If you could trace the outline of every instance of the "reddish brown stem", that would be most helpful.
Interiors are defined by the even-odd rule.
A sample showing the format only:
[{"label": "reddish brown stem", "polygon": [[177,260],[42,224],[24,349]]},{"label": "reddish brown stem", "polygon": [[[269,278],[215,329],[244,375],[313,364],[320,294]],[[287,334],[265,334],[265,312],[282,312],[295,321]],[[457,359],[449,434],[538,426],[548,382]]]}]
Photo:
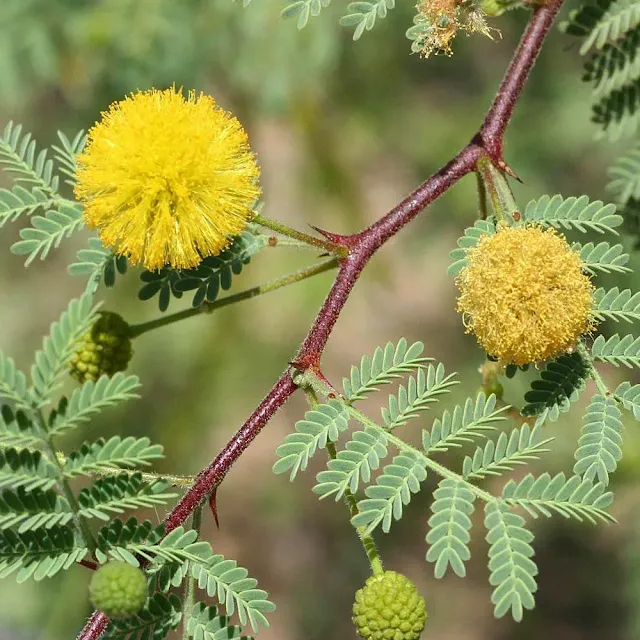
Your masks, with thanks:
[{"label": "reddish brown stem", "polygon": [[[488,155],[500,168],[506,168],[503,158],[503,139],[515,106],[550,28],[563,0],[551,0],[548,4],[537,9],[529,22],[489,111],[477,134],[453,159],[378,221],[361,232],[341,238],[341,242],[350,248],[349,254],[343,259],[335,281],[308,334],[293,361],[296,368],[318,367],[320,358],[339,315],[364,267],[377,250],[432,202],[467,174],[475,170],[478,158]],[[296,388],[292,380],[293,367],[289,367],[282,375],[265,398],[220,453],[196,478],[194,483],[165,520],[168,532],[185,522],[190,515],[221,483],[227,472],[268,421],[284,403]],[[76,640],[98,640],[108,621],[104,614],[94,613]]]}]

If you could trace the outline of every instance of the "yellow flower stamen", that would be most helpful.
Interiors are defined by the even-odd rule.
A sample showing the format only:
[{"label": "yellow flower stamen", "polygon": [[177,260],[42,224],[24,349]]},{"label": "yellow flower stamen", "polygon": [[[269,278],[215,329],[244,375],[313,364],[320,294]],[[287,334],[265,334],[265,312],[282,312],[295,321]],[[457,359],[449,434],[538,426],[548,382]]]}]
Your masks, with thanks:
[{"label": "yellow flower stamen", "polygon": [[579,337],[595,327],[592,313],[594,288],[589,278],[583,271],[583,263],[578,254],[572,250],[564,238],[551,229],[530,226],[502,228],[494,236],[485,236],[467,255],[467,265],[460,273],[456,281],[461,294],[458,300],[458,310],[462,313],[467,332],[473,332],[484,349],[503,363],[520,365],[539,362],[570,349]]},{"label": "yellow flower stamen", "polygon": [[251,207],[261,192],[257,183],[259,172],[255,157],[250,150],[247,135],[238,120],[220,108],[211,97],[190,92],[186,98],[174,89],[139,92],[111,106],[89,133],[87,146],[78,159],[76,195],[85,206],[85,219],[89,227],[96,228],[104,245],[125,256],[134,264],[141,263],[148,269],[158,269],[166,265],[178,268],[190,268],[198,265],[204,257],[218,254],[227,247],[232,237],[243,230],[252,214]]}]

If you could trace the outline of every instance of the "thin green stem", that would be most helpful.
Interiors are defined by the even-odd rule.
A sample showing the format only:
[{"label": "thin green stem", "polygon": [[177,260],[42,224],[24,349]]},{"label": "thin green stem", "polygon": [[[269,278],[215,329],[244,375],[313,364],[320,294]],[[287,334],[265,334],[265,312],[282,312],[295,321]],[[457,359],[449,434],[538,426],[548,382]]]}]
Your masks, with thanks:
[{"label": "thin green stem", "polygon": [[[110,467],[106,466],[99,469],[95,469],[90,472],[90,476],[107,477],[125,474],[129,475],[140,474],[144,482],[149,483],[160,480],[165,480],[175,487],[182,488],[189,488],[193,483],[195,476],[186,476],[148,472],[142,472],[136,469],[127,469],[116,467]],[[63,453],[58,451],[55,456],[59,462],[64,465],[66,462],[66,457]]]},{"label": "thin green stem", "polygon": [[444,478],[451,479],[464,484],[475,496],[487,502],[495,502],[496,498],[489,493],[472,484],[462,476],[456,472],[452,471],[428,457],[424,452],[412,446],[383,427],[373,421],[364,414],[350,405],[345,405],[351,416],[362,424],[385,434],[386,438],[400,450],[410,453],[422,459],[426,466],[439,475]]},{"label": "thin green stem", "polygon": [[340,258],[346,257],[349,251],[348,247],[323,238],[319,238],[294,229],[280,222],[265,217],[257,213],[253,218],[252,222],[275,231],[280,234],[297,240],[319,249],[326,251]]},{"label": "thin green stem", "polygon": [[495,167],[489,158],[485,156],[478,161],[477,166],[477,174],[479,181],[483,183],[485,191],[488,195],[491,201],[494,212],[498,221],[511,223],[512,220],[516,219],[518,208],[514,197],[506,177],[502,171]]},{"label": "thin green stem", "polygon": [[[370,564],[371,569],[373,574],[378,574],[383,572],[383,566],[373,538],[371,534],[367,533],[365,526],[355,528],[360,539]],[[316,408],[319,403],[318,396],[314,388],[307,383],[309,379],[305,378],[301,380],[301,387],[304,392],[311,407]],[[355,497],[348,487],[344,493],[344,501],[349,509],[351,519],[359,513]],[[332,441],[327,441],[326,448],[330,459],[334,460],[338,457],[335,445]]]},{"label": "thin green stem", "polygon": [[269,247],[291,247],[306,250],[317,250],[317,247],[312,246],[305,242],[295,239],[296,238],[285,237],[269,236]]},{"label": "thin green stem", "polygon": [[[185,595],[183,603],[183,640],[188,640],[191,636],[188,632],[188,623],[191,617],[195,604],[195,580],[189,571],[185,591]],[[196,531],[199,539],[202,520],[203,505],[201,504],[193,511],[192,524],[192,529]]]},{"label": "thin green stem", "polygon": [[[124,474],[131,475],[139,473],[144,481],[148,483],[160,480],[164,480],[170,483],[174,487],[187,489],[192,485],[195,479],[195,476],[184,475],[186,476],[148,472],[142,472],[136,469],[129,469],[105,466],[99,469],[94,469],[89,472],[89,476],[106,477]],[[22,447],[31,452],[39,451],[49,460],[63,466],[66,464],[67,458],[63,452],[59,451],[55,452],[55,456],[49,449],[48,441],[43,439],[43,449],[31,446]],[[0,450],[5,450],[12,447],[0,443]]]},{"label": "thin green stem", "polygon": [[130,326],[130,338],[134,338],[148,332],[203,313],[209,313],[223,307],[268,293],[338,267],[338,258],[332,258],[326,261],[270,281],[215,301],[158,318],[145,323]]},{"label": "thin green stem", "polygon": [[[372,572],[374,575],[383,573],[383,565],[374,540],[372,535],[366,532],[366,527],[361,526],[356,528],[357,532],[369,561]],[[355,517],[359,512],[356,499],[348,487],[344,493],[344,501],[349,509],[351,518]],[[337,455],[335,444],[329,441],[326,446],[330,459],[336,459]]]},{"label": "thin green stem", "polygon": [[605,397],[612,394],[595,366],[595,362],[585,344],[583,340],[579,340],[577,344],[577,350],[582,358],[589,366],[589,370],[590,376],[594,381],[599,392]]},{"label": "thin green stem", "polygon": [[[92,556],[97,547],[97,544],[93,534],[86,520],[80,513],[80,507],[67,479],[64,474],[65,470],[65,464],[57,457],[53,440],[50,436],[46,442],[50,459],[54,460],[59,470],[59,475],[57,484],[67,500],[74,514],[74,521],[84,540]],[[38,411],[38,418],[41,425],[45,424],[42,413]]]},{"label": "thin green stem", "polygon": [[387,429],[372,420],[368,416],[340,398],[332,387],[310,370],[307,370],[300,378],[299,384],[305,383],[312,388],[315,392],[326,396],[330,394],[342,402],[350,415],[362,424],[384,434],[388,441],[392,442],[399,450],[408,452],[422,459],[426,466],[442,477],[454,480],[463,484],[477,497],[487,502],[496,502],[496,497],[474,485],[459,474],[452,471],[428,457],[424,452],[410,445]]}]

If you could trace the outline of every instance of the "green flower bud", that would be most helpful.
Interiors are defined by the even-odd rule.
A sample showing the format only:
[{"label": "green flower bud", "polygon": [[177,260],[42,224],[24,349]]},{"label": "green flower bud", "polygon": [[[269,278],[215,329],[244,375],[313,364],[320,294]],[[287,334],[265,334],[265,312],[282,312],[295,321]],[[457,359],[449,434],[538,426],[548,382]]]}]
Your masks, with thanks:
[{"label": "green flower bud", "polygon": [[418,640],[425,626],[427,615],[425,601],[413,583],[403,575],[393,571],[386,572],[369,577],[364,586],[356,592],[353,608],[353,619],[358,635],[366,640]]},{"label": "green flower bud", "polygon": [[101,611],[111,618],[116,619],[128,617],[138,613],[143,607],[147,598],[147,584],[145,575],[142,570],[124,562],[111,561],[101,566],[93,575],[89,587],[91,601],[95,608]]},{"label": "green flower bud", "polygon": [[70,362],[70,374],[81,383],[91,380],[95,381],[103,374],[110,375],[126,369],[133,352],[129,336],[130,332],[129,324],[119,315],[111,312],[100,312],[99,316],[89,332],[84,336]]}]

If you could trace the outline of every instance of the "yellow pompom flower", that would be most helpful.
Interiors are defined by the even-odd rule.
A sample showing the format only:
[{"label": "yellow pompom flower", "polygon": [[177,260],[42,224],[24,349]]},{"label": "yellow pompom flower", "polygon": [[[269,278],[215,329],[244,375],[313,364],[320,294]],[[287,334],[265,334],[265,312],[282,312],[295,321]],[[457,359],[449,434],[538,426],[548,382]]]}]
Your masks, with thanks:
[{"label": "yellow pompom flower", "polygon": [[579,337],[595,327],[592,312],[594,301],[594,288],[589,278],[583,271],[583,262],[563,237],[551,229],[544,229],[538,226],[504,227],[492,236],[485,236],[467,254],[467,265],[460,273],[456,281],[461,293],[458,299],[458,310],[462,313],[467,332],[473,332],[484,349],[502,363],[521,365],[540,362],[571,349]]},{"label": "yellow pompom flower", "polygon": [[148,269],[155,270],[167,265],[177,268],[190,268],[198,265],[204,257],[218,254],[227,247],[232,237],[242,231],[252,214],[250,209],[261,192],[257,183],[259,171],[255,157],[250,150],[247,134],[237,119],[219,107],[211,97],[190,91],[187,97],[173,89],[139,92],[113,104],[89,132],[86,148],[78,157],[76,196],[84,204],[86,221],[89,227],[97,229],[103,244],[136,264],[141,263]]}]

